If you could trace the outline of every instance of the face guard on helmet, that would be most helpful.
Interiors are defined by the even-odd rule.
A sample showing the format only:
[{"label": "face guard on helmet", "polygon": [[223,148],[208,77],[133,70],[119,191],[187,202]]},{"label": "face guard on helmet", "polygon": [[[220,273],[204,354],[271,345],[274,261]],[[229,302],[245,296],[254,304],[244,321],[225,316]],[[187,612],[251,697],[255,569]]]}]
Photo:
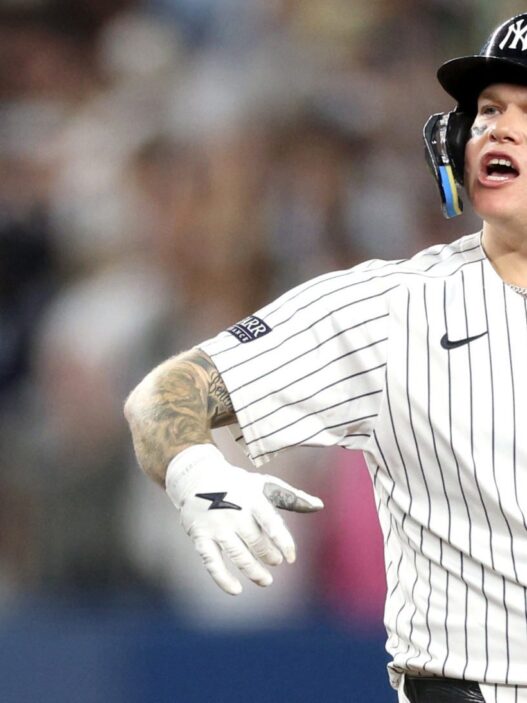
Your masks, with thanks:
[{"label": "face guard on helmet", "polygon": [[477,99],[481,92],[490,84],[505,83],[527,85],[527,12],[509,19],[495,29],[482,48],[479,55],[457,58],[444,63],[437,72],[438,80],[446,91],[457,100],[458,106],[451,112],[434,114],[426,122],[423,132],[427,161],[438,185],[444,216],[450,218],[462,213],[462,203],[458,189],[464,183],[464,151],[477,110]]}]

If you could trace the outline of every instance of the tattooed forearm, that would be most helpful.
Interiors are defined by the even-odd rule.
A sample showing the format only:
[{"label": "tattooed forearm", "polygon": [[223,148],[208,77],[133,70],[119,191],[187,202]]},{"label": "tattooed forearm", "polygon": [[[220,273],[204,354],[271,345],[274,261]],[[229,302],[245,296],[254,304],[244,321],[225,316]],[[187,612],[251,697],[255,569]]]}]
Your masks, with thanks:
[{"label": "tattooed forearm", "polygon": [[219,373],[215,369],[210,378],[210,385],[208,403],[208,410],[212,427],[218,427],[227,424],[231,424],[234,419],[234,412],[230,396]]},{"label": "tattooed forearm", "polygon": [[132,393],[125,404],[125,413],[130,425],[137,459],[145,472],[159,483],[163,484],[167,465],[174,456],[187,447],[197,443],[212,443],[211,428],[235,422],[235,417],[230,397],[221,377],[213,363],[207,355],[199,350],[192,350],[168,360],[148,374]]}]

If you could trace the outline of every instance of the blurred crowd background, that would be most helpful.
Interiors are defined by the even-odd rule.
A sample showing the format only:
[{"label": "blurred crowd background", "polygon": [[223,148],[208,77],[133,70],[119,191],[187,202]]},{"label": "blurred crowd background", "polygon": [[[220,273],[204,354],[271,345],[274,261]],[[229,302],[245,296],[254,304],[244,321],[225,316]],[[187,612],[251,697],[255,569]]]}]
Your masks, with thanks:
[{"label": "blurred crowd background", "polygon": [[[290,452],[269,469],[324,498],[328,509],[319,515],[289,520],[300,546],[298,565],[277,570],[274,587],[262,591],[248,583],[240,599],[229,599],[211,583],[181,531],[174,510],[161,490],[148,482],[136,466],[122,408],[127,393],[154,364],[213,335],[306,278],[369,258],[404,258],[424,247],[478,229],[478,220],[469,212],[454,222],[442,219],[437,191],[424,162],[421,129],[429,114],[453,107],[435,80],[436,68],[446,59],[478,50],[495,23],[525,9],[522,2],[483,0],[0,0],[0,617],[34,598],[70,603],[104,596],[135,606],[160,602],[190,627],[282,627],[322,611],[359,630],[381,624],[384,583],[380,537],[369,480],[360,456],[340,450]],[[233,461],[248,465],[225,431],[216,440]]]}]

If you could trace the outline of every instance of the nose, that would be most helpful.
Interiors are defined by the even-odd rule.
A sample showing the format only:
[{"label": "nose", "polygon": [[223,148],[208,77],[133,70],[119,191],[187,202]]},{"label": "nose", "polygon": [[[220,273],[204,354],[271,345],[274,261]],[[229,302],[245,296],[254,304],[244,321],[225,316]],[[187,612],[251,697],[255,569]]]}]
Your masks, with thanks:
[{"label": "nose", "polygon": [[507,110],[500,115],[496,120],[489,131],[489,140],[498,143],[510,143],[519,144],[525,137],[525,129],[522,130],[521,126],[518,121],[520,119],[509,110]]}]

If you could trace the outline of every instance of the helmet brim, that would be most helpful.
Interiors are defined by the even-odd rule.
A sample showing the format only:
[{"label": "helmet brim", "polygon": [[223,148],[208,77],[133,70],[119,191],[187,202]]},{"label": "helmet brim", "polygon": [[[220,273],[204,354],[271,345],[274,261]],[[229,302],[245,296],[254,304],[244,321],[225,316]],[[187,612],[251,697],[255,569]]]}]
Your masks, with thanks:
[{"label": "helmet brim", "polygon": [[443,64],[439,69],[437,73],[438,80],[442,86],[451,96],[455,98],[460,106],[474,110],[479,95],[487,86],[497,83],[505,83],[527,85],[527,64],[512,59],[479,55],[453,59]]}]

